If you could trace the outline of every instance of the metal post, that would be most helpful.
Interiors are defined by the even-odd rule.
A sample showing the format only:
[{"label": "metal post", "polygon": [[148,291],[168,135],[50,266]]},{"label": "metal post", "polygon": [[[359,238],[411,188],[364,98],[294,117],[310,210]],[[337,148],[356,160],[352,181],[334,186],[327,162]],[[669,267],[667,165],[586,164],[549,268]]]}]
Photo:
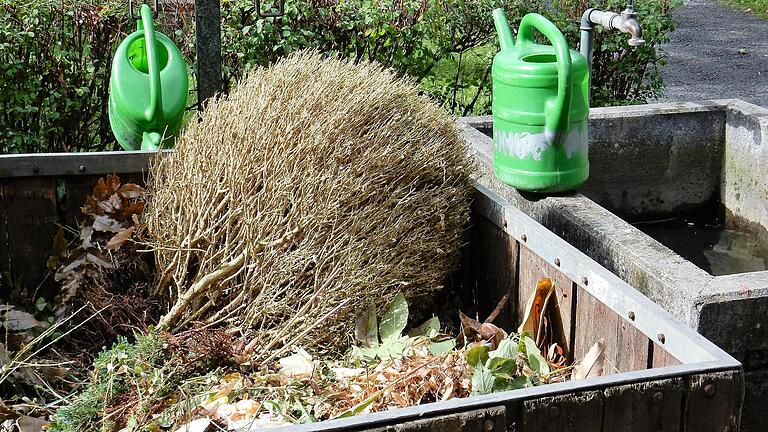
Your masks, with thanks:
[{"label": "metal post", "polygon": [[221,34],[220,19],[221,15],[220,0],[195,0],[195,20],[197,71],[198,105],[199,110],[203,110],[207,99],[222,91],[222,79]]}]

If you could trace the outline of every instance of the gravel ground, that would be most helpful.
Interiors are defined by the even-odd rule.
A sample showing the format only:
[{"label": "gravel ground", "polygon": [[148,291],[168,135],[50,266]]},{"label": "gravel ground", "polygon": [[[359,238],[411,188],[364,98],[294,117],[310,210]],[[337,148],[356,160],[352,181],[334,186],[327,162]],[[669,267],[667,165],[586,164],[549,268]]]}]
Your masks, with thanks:
[{"label": "gravel ground", "polygon": [[667,87],[662,101],[689,101],[703,99],[739,98],[768,108],[768,22],[749,13],[730,9],[719,5],[716,0],[690,0],[675,11],[674,15],[678,22],[678,28],[672,35],[671,42],[665,46],[669,62],[661,71]]}]

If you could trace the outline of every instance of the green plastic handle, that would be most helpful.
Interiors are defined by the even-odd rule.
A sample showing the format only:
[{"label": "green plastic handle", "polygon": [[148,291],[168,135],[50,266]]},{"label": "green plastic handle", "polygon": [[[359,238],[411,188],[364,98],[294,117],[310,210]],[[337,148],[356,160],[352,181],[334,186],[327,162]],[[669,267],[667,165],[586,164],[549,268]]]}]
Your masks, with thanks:
[{"label": "green plastic handle", "polygon": [[493,18],[499,41],[501,51],[514,47],[514,43],[509,25],[503,10],[504,9],[498,8],[493,11]]},{"label": "green plastic handle", "polygon": [[545,122],[545,133],[549,134],[555,144],[568,128],[571,103],[572,80],[571,75],[571,61],[569,48],[563,35],[555,25],[540,14],[531,13],[524,16],[521,22],[517,40],[517,45],[533,43],[533,28],[537,29],[549,39],[555,49],[558,74],[558,87],[557,96],[554,101],[548,101]]},{"label": "green plastic handle", "polygon": [[140,9],[141,21],[139,24],[139,31],[143,27],[145,43],[145,48],[147,52],[149,81],[150,85],[150,103],[145,113],[147,120],[151,122],[158,122],[162,120],[162,97],[160,73],[156,45],[155,29],[153,23],[153,13],[149,5],[143,4]]}]

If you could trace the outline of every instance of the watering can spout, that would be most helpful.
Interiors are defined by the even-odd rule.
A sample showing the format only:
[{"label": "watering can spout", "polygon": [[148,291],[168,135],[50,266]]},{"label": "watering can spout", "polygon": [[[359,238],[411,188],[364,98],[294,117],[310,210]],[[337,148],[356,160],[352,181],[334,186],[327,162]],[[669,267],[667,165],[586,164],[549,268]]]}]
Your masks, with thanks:
[{"label": "watering can spout", "polygon": [[493,11],[493,18],[498,37],[501,51],[506,50],[511,48],[515,45],[512,37],[512,33],[504,13],[504,9],[498,8]]}]

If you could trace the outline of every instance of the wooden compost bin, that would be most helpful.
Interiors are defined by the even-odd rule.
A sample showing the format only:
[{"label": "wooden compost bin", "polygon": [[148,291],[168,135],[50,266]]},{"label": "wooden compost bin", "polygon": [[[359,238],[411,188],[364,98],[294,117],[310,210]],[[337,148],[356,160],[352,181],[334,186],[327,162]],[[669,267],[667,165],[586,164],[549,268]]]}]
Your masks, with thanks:
[{"label": "wooden compost bin", "polygon": [[[606,340],[607,350],[605,376],[436,403],[281,429],[300,431],[362,430],[433,431],[463,430],[474,431],[508,431],[639,432],[662,431],[699,432],[738,431],[743,397],[743,373],[739,363],[604,268],[480,184],[473,205],[472,222],[456,285],[459,297],[473,301],[481,316],[487,316],[507,292],[511,300],[496,322],[508,330],[515,328],[523,313],[522,308],[539,278],[548,277],[554,281],[568,342],[578,360],[599,337]],[[123,181],[143,181],[152,152],[108,152],[104,153],[13,155],[0,156],[0,270],[11,275],[3,278],[3,291],[21,286],[55,290],[45,264],[52,251],[52,241],[58,224],[73,225],[79,216],[79,208],[99,177],[116,172]]]}]

